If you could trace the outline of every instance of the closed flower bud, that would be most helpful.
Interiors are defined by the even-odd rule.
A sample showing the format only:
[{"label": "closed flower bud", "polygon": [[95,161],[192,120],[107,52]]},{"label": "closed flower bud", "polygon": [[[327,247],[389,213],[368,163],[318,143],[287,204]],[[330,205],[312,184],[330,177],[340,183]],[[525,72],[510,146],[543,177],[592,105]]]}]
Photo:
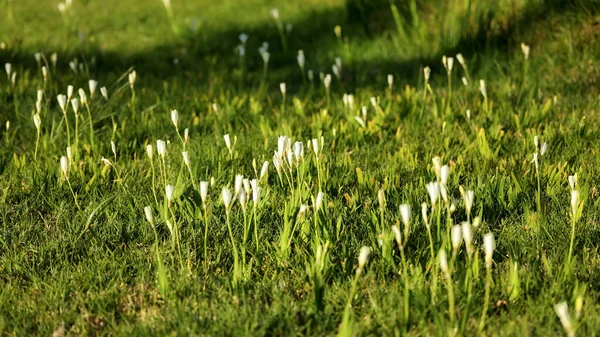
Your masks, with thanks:
[{"label": "closed flower bud", "polygon": [[168,203],[170,204],[173,198],[174,191],[174,187],[171,185],[166,185],[165,190],[165,194],[167,198]]},{"label": "closed flower bud", "polygon": [[200,194],[203,205],[206,201],[208,192],[209,183],[206,181],[201,181],[200,184]]},{"label": "closed flower bud", "polygon": [[90,97],[93,98],[98,82],[95,80],[89,80],[88,82],[90,94]]},{"label": "closed flower bud", "polygon": [[152,225],[154,225],[154,219],[152,209],[150,206],[146,206],[144,209],[145,214],[146,218],[147,221]]},{"label": "closed flower bud", "polygon": [[172,110],[171,113],[171,118],[172,122],[176,129],[178,129],[178,111],[176,110]]}]

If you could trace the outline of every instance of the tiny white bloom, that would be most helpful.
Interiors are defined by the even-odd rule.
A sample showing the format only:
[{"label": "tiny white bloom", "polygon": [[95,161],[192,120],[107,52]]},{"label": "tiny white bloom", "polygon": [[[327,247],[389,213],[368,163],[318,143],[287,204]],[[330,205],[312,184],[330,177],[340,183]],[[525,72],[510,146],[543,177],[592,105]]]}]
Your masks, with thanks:
[{"label": "tiny white bloom", "polygon": [[39,133],[41,126],[41,120],[39,114],[35,113],[33,118],[35,126]]},{"label": "tiny white bloom", "polygon": [[430,78],[431,71],[430,67],[426,66],[423,71],[424,71],[424,77],[425,83],[429,83],[428,82]]},{"label": "tiny white bloom", "polygon": [[324,193],[323,192],[319,192],[317,195],[315,203],[315,211],[319,211],[322,207],[324,197]]},{"label": "tiny white bloom", "polygon": [[171,113],[171,118],[172,122],[176,129],[178,129],[178,111],[176,110],[172,110]]},{"label": "tiny white bloom", "polygon": [[65,112],[66,105],[67,99],[66,95],[60,94],[57,96],[57,100],[62,111]]},{"label": "tiny white bloom", "polygon": [[563,327],[567,333],[568,336],[571,337],[575,336],[575,330],[569,311],[567,302],[560,302],[554,306],[555,311],[559,318]]},{"label": "tiny white bloom", "polygon": [[208,181],[201,181],[200,184],[200,193],[201,199],[203,203],[203,205],[206,201],[208,193],[208,185],[209,185]]},{"label": "tiny white bloom", "polygon": [[170,185],[166,185],[165,189],[165,193],[167,198],[168,203],[171,203],[173,196],[174,192],[174,188],[173,186],[169,184]]},{"label": "tiny white bloom", "polygon": [[492,264],[493,254],[495,247],[495,242],[494,237],[492,233],[488,233],[486,234],[485,234],[483,239],[484,243],[485,256],[486,268],[490,268]]},{"label": "tiny white bloom", "polygon": [[184,163],[187,167],[189,169],[191,169],[191,166],[189,157],[189,153],[187,151],[183,151],[182,154],[183,159]]},{"label": "tiny white bloom", "polygon": [[445,274],[449,273],[449,271],[447,257],[446,251],[442,248],[439,253],[439,256],[440,268]]},{"label": "tiny white bloom", "polygon": [[440,185],[436,182],[431,182],[426,185],[426,187],[427,191],[430,197],[430,202],[431,200],[432,207],[435,207],[437,201],[440,195]]},{"label": "tiny white bloom", "polygon": [[157,140],[157,144],[156,145],[157,151],[160,157],[164,158],[166,154],[166,143],[162,140],[158,139],[160,140]]},{"label": "tiny white bloom", "polygon": [[90,93],[90,97],[93,98],[98,82],[96,80],[90,79],[88,82],[89,89]]},{"label": "tiny white bloom", "polygon": [[153,146],[150,144],[149,143],[146,147],[146,152],[148,157],[151,159],[153,158]]},{"label": "tiny white bloom", "polygon": [[108,93],[106,88],[101,86],[100,91],[104,99],[108,101]]},{"label": "tiny white bloom", "polygon": [[460,247],[463,237],[463,230],[461,225],[454,225],[451,230],[451,237],[452,247],[454,251],[458,251]]},{"label": "tiny white bloom", "polygon": [[225,208],[227,212],[229,211],[229,207],[231,203],[232,197],[231,191],[226,187],[223,187],[222,192],[222,198]]},{"label": "tiny white bloom", "polygon": [[154,225],[154,219],[152,209],[150,206],[146,206],[144,209],[145,214],[146,218],[147,221],[152,225]]},{"label": "tiny white bloom", "polygon": [[361,273],[368,260],[368,257],[370,253],[371,249],[367,246],[363,246],[360,251],[358,259],[358,267],[356,273],[359,274]]},{"label": "tiny white bloom", "polygon": [[66,156],[62,156],[60,160],[60,164],[62,172],[65,178],[68,178],[68,173],[69,167],[68,160]]}]

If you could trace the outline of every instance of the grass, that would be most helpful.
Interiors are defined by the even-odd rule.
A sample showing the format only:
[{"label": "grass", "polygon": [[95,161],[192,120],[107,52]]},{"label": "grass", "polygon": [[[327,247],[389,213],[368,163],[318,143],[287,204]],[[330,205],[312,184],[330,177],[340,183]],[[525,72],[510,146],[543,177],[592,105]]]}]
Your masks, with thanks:
[{"label": "grass", "polygon": [[[387,1],[306,1],[302,6],[286,1],[173,2],[168,11],[161,1],[76,1],[61,15],[53,1],[2,2],[5,24],[0,26],[0,59],[11,64],[9,76],[2,72],[0,79],[0,325],[2,335],[341,335],[596,335],[600,328],[597,280],[600,274],[597,237],[600,233],[598,114],[598,4],[578,1],[500,1],[495,4],[464,1],[414,1],[392,5]],[[71,84],[80,103],[77,116],[68,101],[63,112],[57,99]],[[305,69],[314,71],[312,81],[295,62],[299,48],[307,55]],[[270,58],[266,68],[257,48],[267,41]],[[337,56],[343,61],[339,78],[331,71]],[[241,59],[239,34],[249,34]],[[319,73],[333,77],[326,91]],[[88,80],[99,81],[92,96]],[[78,88],[82,88],[88,105],[82,104]],[[278,7],[280,23],[269,13]],[[424,68],[429,66],[432,74],[425,82]],[[526,59],[521,42],[531,47]],[[466,70],[455,55],[463,54]]]}]

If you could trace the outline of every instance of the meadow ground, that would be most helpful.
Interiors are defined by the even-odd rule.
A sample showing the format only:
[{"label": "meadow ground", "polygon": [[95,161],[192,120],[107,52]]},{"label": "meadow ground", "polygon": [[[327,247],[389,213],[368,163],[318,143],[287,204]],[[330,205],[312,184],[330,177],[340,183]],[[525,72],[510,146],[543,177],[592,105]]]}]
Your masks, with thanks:
[{"label": "meadow ground", "polygon": [[600,2],[595,1],[521,0],[475,1],[302,0],[140,1],[129,0],[7,1],[1,2],[0,61],[5,66],[0,78],[0,329],[1,335],[278,335],[385,335],[594,336],[600,334],[599,167]]}]

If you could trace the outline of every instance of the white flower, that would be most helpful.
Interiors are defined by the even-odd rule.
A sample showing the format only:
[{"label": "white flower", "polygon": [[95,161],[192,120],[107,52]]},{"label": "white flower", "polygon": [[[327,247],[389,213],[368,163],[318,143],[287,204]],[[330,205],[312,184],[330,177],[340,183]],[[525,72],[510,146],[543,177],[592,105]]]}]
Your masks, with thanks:
[{"label": "white flower", "polygon": [[90,96],[92,99],[95,92],[98,82],[96,80],[90,79],[88,82],[90,94]]},{"label": "white flower", "polygon": [[41,120],[39,114],[35,113],[33,118],[34,124],[36,128],[38,131],[39,133],[41,126]]},{"label": "white flower", "polygon": [[424,77],[425,83],[429,83],[428,82],[430,78],[430,75],[431,71],[430,67],[427,66],[423,69],[424,73]]},{"label": "white flower", "polygon": [[530,47],[527,45],[523,43],[521,43],[521,49],[524,55],[525,60],[527,60],[529,56],[530,51]]},{"label": "white flower", "polygon": [[264,63],[264,64],[268,64],[268,63],[270,59],[270,53],[263,47],[261,47],[257,50],[259,50],[259,53]]},{"label": "white flower", "polygon": [[235,177],[234,184],[234,192],[235,194],[239,194],[242,189],[243,179],[244,179],[243,175],[239,174],[238,173]]},{"label": "white flower", "polygon": [[459,52],[456,56],[456,58],[463,68],[466,68],[466,63],[464,58],[462,54],[460,53]]},{"label": "white flower", "polygon": [[79,88],[78,91],[79,96],[81,104],[84,106],[87,105],[87,96],[85,92],[82,88]]},{"label": "white flower", "polygon": [[323,143],[321,143],[321,147],[319,147],[319,142],[317,138],[314,138],[311,140],[312,144],[312,148],[314,152],[317,159],[318,161],[320,151],[322,150]]},{"label": "white flower", "polygon": [[69,164],[68,160],[66,156],[62,156],[60,160],[60,164],[62,172],[64,176],[64,177],[68,179]]},{"label": "white flower", "polygon": [[428,207],[427,203],[423,202],[421,205],[421,214],[425,225],[427,229],[429,229],[428,214]]},{"label": "white flower", "polygon": [[468,82],[467,78],[463,76],[461,79],[463,84],[465,87],[468,86]]},{"label": "white flower", "polygon": [[463,237],[463,231],[461,225],[454,225],[451,230],[451,237],[452,247],[454,251],[458,251],[460,247]]},{"label": "white flower", "polygon": [[241,43],[245,45],[249,37],[247,34],[243,33],[242,32],[239,36],[239,41],[240,39]]},{"label": "white flower", "polygon": [[241,206],[244,213],[245,213],[246,209],[247,199],[247,195],[245,191],[246,190],[241,189],[238,194],[238,200]]},{"label": "white flower", "polygon": [[294,155],[296,159],[297,162],[300,162],[301,158],[302,160],[304,156],[304,144],[301,142],[295,142],[293,148]]},{"label": "white flower", "polygon": [[201,181],[200,184],[200,194],[203,205],[206,201],[208,192],[208,185],[209,185],[208,181]]},{"label": "white flower", "polygon": [[403,204],[399,206],[399,209],[403,223],[406,229],[407,228],[408,228],[410,224],[411,212],[411,208],[409,204]]},{"label": "white flower", "polygon": [[461,225],[462,231],[462,235],[465,242],[467,253],[470,257],[473,251],[473,247],[472,245],[473,235],[471,225],[467,222],[463,222]]},{"label": "white flower", "polygon": [[304,70],[305,62],[305,56],[303,50],[298,50],[297,59],[298,64],[301,70]]},{"label": "white flower", "polygon": [[42,66],[42,72],[44,80],[45,81],[47,80],[48,70],[46,66]]},{"label": "white flower", "polygon": [[265,161],[261,169],[260,176],[260,180],[262,180],[264,176],[266,176],[268,172],[269,161]]},{"label": "white flower", "polygon": [[569,185],[572,191],[573,190],[576,188],[577,184],[577,176],[575,175],[570,175],[568,178]]},{"label": "white flower", "polygon": [[401,246],[402,248],[402,235],[399,229],[396,225],[393,225],[392,228],[393,234],[394,232],[395,239],[400,248]]},{"label": "white flower", "polygon": [[66,105],[67,99],[66,95],[60,94],[57,96],[57,100],[62,111],[65,112]]},{"label": "white flower", "polygon": [[315,211],[317,212],[321,209],[323,202],[324,197],[324,193],[323,192],[319,192],[317,195],[315,203]]},{"label": "white flower", "polygon": [[336,25],[334,28],[334,32],[337,38],[340,39],[341,37],[342,32],[341,27],[342,26]]},{"label": "white flower", "polygon": [[42,89],[38,89],[37,92],[37,102],[41,102],[43,99],[44,91]]},{"label": "white flower", "polygon": [[73,94],[74,88],[72,85],[68,85],[67,90],[67,100],[70,100]]},{"label": "white flower", "polygon": [[354,119],[359,123],[362,128],[366,128],[366,125],[363,119],[359,116],[354,116]]},{"label": "white flower", "polygon": [[376,97],[371,97],[370,100],[371,103],[374,108],[377,108],[378,104],[377,99]]},{"label": "white flower", "polygon": [[184,142],[186,145],[189,141],[189,128],[185,128],[187,129],[184,129]]},{"label": "white flower", "polygon": [[230,136],[229,134],[225,134],[223,137],[227,148],[231,155],[232,152],[232,149]]},{"label": "white flower", "polygon": [[333,64],[335,65],[332,65],[332,71],[334,75],[338,78],[340,77],[340,71],[337,65]]},{"label": "white flower", "polygon": [[245,191],[248,196],[250,193],[251,186],[250,185],[250,180],[246,178],[245,177],[242,181],[242,184]]},{"label": "white flower", "polygon": [[540,150],[540,156],[544,156],[544,155],[546,152],[548,148],[548,144],[546,142],[542,142]]},{"label": "white flower", "polygon": [[480,85],[479,89],[482,95],[486,100],[487,98],[487,93],[485,81],[482,78],[480,81]]},{"label": "white flower", "polygon": [[183,151],[182,154],[183,159],[184,163],[187,167],[189,169],[191,169],[189,155],[187,151]]},{"label": "white flower", "polygon": [[449,176],[450,170],[448,165],[445,165],[441,167],[440,172],[440,184],[445,186],[447,184]]},{"label": "white flower", "polygon": [[452,57],[448,57],[447,60],[447,70],[448,74],[451,74],[453,69],[454,59]]},{"label": "white flower", "polygon": [[178,129],[178,111],[176,110],[172,110],[171,113],[171,118],[172,122],[176,129]]},{"label": "white flower", "polygon": [[158,139],[157,142],[156,146],[157,148],[157,153],[158,153],[160,157],[164,158],[166,154],[166,143],[162,140]]},{"label": "white flower", "polygon": [[114,141],[111,141],[111,149],[114,155],[116,156],[116,145]]},{"label": "white flower", "polygon": [[154,225],[154,219],[152,209],[150,206],[146,206],[144,209],[145,214],[146,218],[147,221],[152,225]]},{"label": "white flower", "polygon": [[229,207],[231,203],[232,197],[231,191],[226,187],[223,187],[222,192],[222,198],[226,211],[229,212]]},{"label": "white flower", "polygon": [[108,93],[106,88],[101,86],[100,91],[104,99],[108,101]]},{"label": "white flower", "polygon": [[436,182],[431,182],[426,185],[426,186],[428,194],[429,194],[432,207],[435,207],[435,205],[440,195],[440,185]]},{"label": "white flower", "polygon": [[329,90],[331,83],[331,75],[329,74],[327,74],[324,78],[323,80],[324,86],[326,90]]},{"label": "white flower", "polygon": [[495,242],[493,234],[491,232],[486,234],[485,234],[483,239],[484,243],[485,257],[486,267],[489,268],[491,267],[493,259],[493,254],[495,247]]},{"label": "white flower", "polygon": [[474,200],[474,191],[470,190],[469,190],[465,193],[464,197],[465,207],[469,215],[471,212]]},{"label": "white flower", "polygon": [[5,63],[5,68],[7,75],[8,78],[12,77],[11,76],[12,68],[12,64],[10,63]]},{"label": "white flower", "polygon": [[[252,195],[254,207],[256,207],[260,201],[260,197],[262,189],[262,188],[258,186],[254,186],[252,189]],[[254,179],[253,181],[255,181]]]},{"label": "white flower", "polygon": [[360,251],[358,259],[358,266],[356,272],[358,274],[360,274],[364,268],[368,260],[368,257],[370,253],[371,249],[367,246],[363,246]]},{"label": "white flower", "polygon": [[572,215],[576,215],[579,207],[580,199],[580,193],[578,190],[574,189],[572,190],[571,191],[571,205]]},{"label": "white flower", "polygon": [[279,21],[280,16],[277,8],[271,8],[269,11],[269,12],[271,16],[274,20]]},{"label": "white flower", "polygon": [[575,336],[575,329],[569,312],[568,305],[566,302],[557,303],[554,307],[556,314],[558,315],[560,320],[563,327],[567,333],[568,336],[571,337]]},{"label": "white flower", "polygon": [[74,98],[70,100],[75,116],[78,116],[79,104],[79,100],[76,98]]},{"label": "white flower", "polygon": [[442,248],[439,253],[439,256],[440,268],[444,274],[448,274],[449,272],[448,264],[447,260],[447,256],[446,251]]},{"label": "white flower", "polygon": [[130,87],[132,90],[135,83],[137,76],[135,69],[128,74],[128,79]]},{"label": "white flower", "polygon": [[287,95],[286,94],[286,83],[282,82],[281,84],[280,82],[280,90],[283,96]]},{"label": "white flower", "polygon": [[168,203],[171,203],[173,196],[174,191],[174,187],[171,185],[166,185],[165,189],[165,193],[167,198]]},{"label": "white flower", "polygon": [[146,147],[146,152],[148,157],[151,159],[153,158],[153,146],[150,144],[149,143]]},{"label": "white flower", "polygon": [[387,77],[387,81],[389,89],[391,90],[393,85],[394,77],[392,74],[388,74]]}]

